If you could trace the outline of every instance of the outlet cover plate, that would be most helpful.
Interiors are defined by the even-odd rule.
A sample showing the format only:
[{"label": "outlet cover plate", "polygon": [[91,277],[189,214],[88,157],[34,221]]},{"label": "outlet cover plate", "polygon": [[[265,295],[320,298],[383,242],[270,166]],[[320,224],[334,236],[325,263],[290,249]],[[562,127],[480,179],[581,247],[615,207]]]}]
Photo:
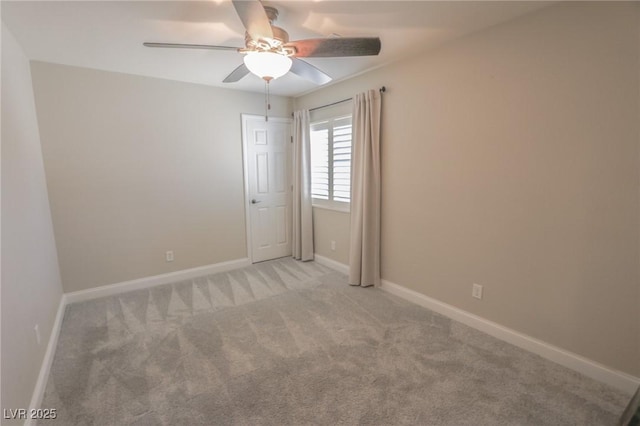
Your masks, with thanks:
[{"label": "outlet cover plate", "polygon": [[472,290],[472,297],[479,299],[482,299],[483,290],[483,286],[475,283],[473,283]]}]

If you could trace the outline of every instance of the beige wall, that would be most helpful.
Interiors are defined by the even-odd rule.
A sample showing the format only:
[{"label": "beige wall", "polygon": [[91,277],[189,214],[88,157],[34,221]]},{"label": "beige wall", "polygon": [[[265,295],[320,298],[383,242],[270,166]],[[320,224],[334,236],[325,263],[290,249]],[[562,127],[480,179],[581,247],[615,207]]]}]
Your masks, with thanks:
[{"label": "beige wall", "polygon": [[[383,68],[296,99],[296,108],[317,106],[366,89],[388,86],[383,99],[382,146],[382,272],[383,278],[624,372],[640,377],[639,177],[639,44],[638,5],[633,3],[567,3],[560,4],[448,44],[441,48]],[[316,215],[316,235],[330,232],[324,227],[348,227],[348,216]],[[471,299],[471,287],[474,282],[484,285],[484,299]],[[328,251],[322,254],[344,262]]]},{"label": "beige wall", "polygon": [[[2,409],[28,408],[52,328],[62,292],[50,211],[32,88],[29,63],[17,42],[2,23],[2,37],[1,162],[1,202],[2,206],[1,229],[1,321],[2,325],[1,343]],[[41,334],[41,344],[37,344],[34,328],[37,323]]]},{"label": "beige wall", "polygon": [[[349,264],[349,247],[350,217],[349,213],[322,208],[314,207],[313,210],[314,232],[314,253],[345,264]],[[335,250],[331,250],[331,242],[335,240]]]},{"label": "beige wall", "polygon": [[[38,62],[32,62],[33,80],[50,198],[64,290],[68,292],[247,257],[245,232],[241,136],[241,113],[263,114],[264,97],[260,94],[235,91],[198,85]],[[288,99],[272,97],[272,116],[288,116],[291,110]],[[175,262],[165,263],[166,250],[174,250]]]}]

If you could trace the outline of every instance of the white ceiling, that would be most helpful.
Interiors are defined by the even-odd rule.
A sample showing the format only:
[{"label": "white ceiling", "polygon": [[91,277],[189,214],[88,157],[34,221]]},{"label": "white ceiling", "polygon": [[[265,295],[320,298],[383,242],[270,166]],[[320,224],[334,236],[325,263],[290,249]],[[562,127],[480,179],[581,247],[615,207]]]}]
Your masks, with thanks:
[{"label": "white ceiling", "polygon": [[[233,51],[146,48],[142,46],[143,41],[221,45],[242,47],[244,43],[244,29],[230,0],[185,1],[10,1],[2,0],[2,19],[20,43],[30,59],[251,91],[262,92],[265,86],[257,76],[249,75],[237,83],[223,84],[222,80],[242,62],[242,55]],[[548,2],[528,1],[296,1],[264,1],[264,3],[279,8],[280,16],[275,24],[287,30],[291,40],[329,36],[335,34],[348,37],[379,36],[382,42],[381,54],[376,57],[324,58],[306,59],[337,81],[409,55],[413,52],[426,50],[458,37],[514,18],[545,6]],[[295,75],[289,74],[271,83],[272,94],[295,96],[314,90],[317,86]]]}]

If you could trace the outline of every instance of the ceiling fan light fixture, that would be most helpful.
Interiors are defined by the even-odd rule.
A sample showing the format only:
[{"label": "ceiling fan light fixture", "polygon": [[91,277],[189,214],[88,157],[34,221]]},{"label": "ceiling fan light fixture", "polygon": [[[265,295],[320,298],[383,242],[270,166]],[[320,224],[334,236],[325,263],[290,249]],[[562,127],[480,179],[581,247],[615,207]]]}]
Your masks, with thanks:
[{"label": "ceiling fan light fixture", "polygon": [[244,58],[244,62],[249,71],[261,78],[267,80],[276,79],[282,76],[288,72],[292,65],[292,60],[287,56],[272,52],[248,52]]}]

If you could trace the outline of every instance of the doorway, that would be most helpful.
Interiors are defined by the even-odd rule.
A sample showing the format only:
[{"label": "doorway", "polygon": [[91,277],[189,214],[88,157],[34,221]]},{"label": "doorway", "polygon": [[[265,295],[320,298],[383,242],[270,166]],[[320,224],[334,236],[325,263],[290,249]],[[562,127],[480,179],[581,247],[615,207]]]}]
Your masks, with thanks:
[{"label": "doorway", "polygon": [[270,117],[266,122],[264,116],[242,114],[242,127],[245,191],[246,228],[248,253],[252,263],[278,258],[291,255],[292,213],[291,158],[291,120],[286,118]]}]

